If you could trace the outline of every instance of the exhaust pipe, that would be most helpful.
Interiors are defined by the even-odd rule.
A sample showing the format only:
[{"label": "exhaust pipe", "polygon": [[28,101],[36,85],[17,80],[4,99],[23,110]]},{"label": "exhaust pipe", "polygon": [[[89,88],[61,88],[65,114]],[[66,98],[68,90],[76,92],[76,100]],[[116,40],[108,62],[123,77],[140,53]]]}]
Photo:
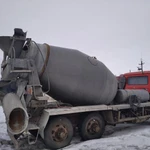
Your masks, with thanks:
[{"label": "exhaust pipe", "polygon": [[26,130],[28,125],[28,122],[29,118],[27,112],[23,106],[21,102],[19,97],[16,94],[12,93],[8,93],[3,99],[2,104],[3,108],[6,118],[7,128],[10,133],[14,135],[20,134]]}]

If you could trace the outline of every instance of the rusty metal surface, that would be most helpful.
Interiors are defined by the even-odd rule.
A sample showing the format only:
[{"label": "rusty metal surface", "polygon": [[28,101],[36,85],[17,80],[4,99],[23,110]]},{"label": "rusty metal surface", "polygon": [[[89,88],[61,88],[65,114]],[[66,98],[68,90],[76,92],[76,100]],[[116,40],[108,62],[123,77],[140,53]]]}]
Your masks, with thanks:
[{"label": "rusty metal surface", "polygon": [[16,94],[12,93],[8,93],[10,94],[5,95],[4,100],[3,98],[2,104],[6,118],[7,128],[8,126],[8,131],[12,134],[19,134],[26,130],[26,129],[28,125],[28,116],[27,112],[24,108],[19,98]]}]

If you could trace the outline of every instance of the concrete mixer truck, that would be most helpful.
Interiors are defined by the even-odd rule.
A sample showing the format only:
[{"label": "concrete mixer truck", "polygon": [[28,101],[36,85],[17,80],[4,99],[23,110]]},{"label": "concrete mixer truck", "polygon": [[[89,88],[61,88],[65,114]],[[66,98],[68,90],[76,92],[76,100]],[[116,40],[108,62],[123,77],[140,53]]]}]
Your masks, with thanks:
[{"label": "concrete mixer truck", "polygon": [[117,123],[128,122],[141,122],[150,118],[150,111],[149,92],[144,89],[133,89],[129,90],[125,89],[119,89],[117,78],[113,74],[105,65],[94,57],[91,57],[77,50],[70,49],[53,46],[46,44],[41,44],[37,43],[30,38],[26,38],[26,33],[21,29],[15,28],[13,36],[0,36],[0,48],[3,52],[3,58],[1,66],[1,79],[0,83],[1,101],[6,119],[7,129],[8,133],[16,148],[16,149],[20,147],[24,138],[26,138],[29,144],[36,144],[38,137],[42,138],[46,146],[51,149],[56,149],[68,146],[77,131],[83,140],[87,140],[100,138],[103,135],[106,124],[116,125]]}]

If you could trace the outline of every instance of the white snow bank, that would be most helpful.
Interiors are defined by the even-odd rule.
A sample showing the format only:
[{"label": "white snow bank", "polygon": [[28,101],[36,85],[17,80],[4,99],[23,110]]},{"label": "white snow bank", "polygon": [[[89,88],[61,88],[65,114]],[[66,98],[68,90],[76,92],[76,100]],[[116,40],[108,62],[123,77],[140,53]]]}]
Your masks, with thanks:
[{"label": "white snow bank", "polygon": [[71,145],[64,149],[69,150],[145,150],[150,150],[150,123],[146,123],[144,124],[124,124],[118,125],[113,129],[114,131],[115,132],[111,135],[105,135],[103,138],[95,140],[86,141],[75,145]]},{"label": "white snow bank", "polygon": [[11,146],[10,142],[11,144],[10,139],[7,133],[7,127],[5,122],[5,118],[2,107],[0,105],[0,150],[12,150],[12,144]]}]

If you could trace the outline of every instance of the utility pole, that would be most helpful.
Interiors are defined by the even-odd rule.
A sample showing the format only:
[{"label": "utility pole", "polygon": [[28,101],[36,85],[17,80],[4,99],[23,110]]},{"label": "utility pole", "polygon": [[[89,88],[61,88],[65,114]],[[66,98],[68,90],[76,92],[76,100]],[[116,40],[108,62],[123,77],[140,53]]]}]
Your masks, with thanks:
[{"label": "utility pole", "polygon": [[139,71],[141,71],[143,74],[143,68],[144,62],[143,62],[141,57],[141,61],[139,65],[141,67],[137,67]]}]

